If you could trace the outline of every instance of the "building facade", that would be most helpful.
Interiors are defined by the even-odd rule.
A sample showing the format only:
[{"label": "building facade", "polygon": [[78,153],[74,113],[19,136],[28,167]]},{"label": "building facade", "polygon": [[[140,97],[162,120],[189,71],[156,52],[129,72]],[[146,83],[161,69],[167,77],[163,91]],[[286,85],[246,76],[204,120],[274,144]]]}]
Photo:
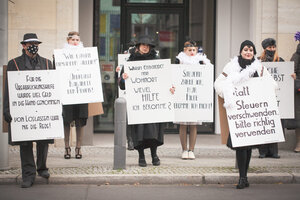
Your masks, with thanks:
[{"label": "building facade", "polygon": [[[43,42],[40,51],[41,55],[52,58],[54,48],[62,48],[66,40],[67,33],[74,30],[80,32],[84,46],[97,46],[100,59],[104,97],[103,105],[105,114],[89,119],[88,127],[89,133],[98,132],[102,133],[113,132],[114,128],[114,112],[113,103],[117,95],[117,89],[114,71],[117,64],[117,55],[127,49],[131,41],[141,34],[150,34],[155,38],[161,58],[170,58],[173,62],[175,57],[182,48],[185,40],[192,39],[199,43],[215,67],[215,76],[219,75],[226,63],[234,56],[238,54],[240,43],[246,39],[252,40],[257,47],[258,55],[262,52],[261,41],[268,37],[276,38],[279,54],[283,59],[289,60],[297,45],[293,37],[296,31],[300,31],[300,1],[296,0],[8,0],[8,60],[21,54],[20,42],[24,34],[28,32],[35,32]],[[215,102],[215,123],[208,123],[198,127],[198,133],[220,133],[217,102]],[[177,132],[177,126],[170,123],[167,127],[166,132]]]}]

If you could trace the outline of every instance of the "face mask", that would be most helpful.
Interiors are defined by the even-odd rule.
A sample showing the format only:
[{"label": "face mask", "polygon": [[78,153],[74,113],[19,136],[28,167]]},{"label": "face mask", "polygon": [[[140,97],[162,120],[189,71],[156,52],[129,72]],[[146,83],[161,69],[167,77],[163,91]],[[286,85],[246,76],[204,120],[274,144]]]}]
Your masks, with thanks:
[{"label": "face mask", "polygon": [[269,57],[273,58],[275,53],[275,51],[266,50],[266,55]]},{"label": "face mask", "polygon": [[28,52],[34,55],[35,54],[38,52],[38,46],[37,46],[33,44],[32,45],[27,47]]}]

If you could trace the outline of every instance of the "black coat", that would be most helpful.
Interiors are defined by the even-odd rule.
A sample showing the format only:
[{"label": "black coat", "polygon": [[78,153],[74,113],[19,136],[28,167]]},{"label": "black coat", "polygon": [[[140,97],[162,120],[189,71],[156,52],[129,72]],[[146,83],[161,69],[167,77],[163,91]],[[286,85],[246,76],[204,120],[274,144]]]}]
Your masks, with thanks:
[{"label": "black coat", "polygon": [[[299,79],[300,79],[300,43],[299,43],[296,51],[292,56],[290,60],[293,61],[294,61],[294,71],[296,74],[296,78]],[[300,128],[300,96],[299,92],[295,94],[295,118],[297,123],[297,127]]]},{"label": "black coat", "polygon": [[[35,65],[31,64],[30,59],[24,52],[21,56],[17,57],[16,58],[9,61],[7,67],[7,71],[16,71],[21,70],[19,71],[32,70],[47,70],[47,62],[48,64],[48,69],[54,69],[50,60],[40,56],[37,54],[34,60],[35,60]],[[7,72],[6,71],[5,89],[4,96],[3,115],[5,116],[10,115],[9,103],[8,84],[7,76]],[[12,142],[11,139],[11,130],[10,123],[8,122],[9,142],[9,144],[14,145],[25,145],[33,141],[16,142]],[[43,142],[48,143],[54,143],[54,140],[43,140]],[[14,62],[14,60],[16,61],[17,65]],[[18,66],[19,69],[17,69],[17,66]]]},{"label": "black coat", "polygon": [[[131,131],[131,132],[133,143],[135,149],[141,149],[150,148],[153,146],[159,146],[163,144],[164,142],[164,132],[163,134],[164,127],[162,123],[151,123],[149,124],[145,124],[129,125],[128,129],[126,130]],[[142,54],[138,53],[134,47],[130,52],[131,54],[128,61],[132,61],[147,60],[157,59],[158,57],[155,50],[151,48],[149,53],[147,54]],[[119,84],[120,89],[124,90],[125,88],[125,82],[123,78],[122,77],[123,72],[124,74],[124,69],[122,69],[120,77]]]}]

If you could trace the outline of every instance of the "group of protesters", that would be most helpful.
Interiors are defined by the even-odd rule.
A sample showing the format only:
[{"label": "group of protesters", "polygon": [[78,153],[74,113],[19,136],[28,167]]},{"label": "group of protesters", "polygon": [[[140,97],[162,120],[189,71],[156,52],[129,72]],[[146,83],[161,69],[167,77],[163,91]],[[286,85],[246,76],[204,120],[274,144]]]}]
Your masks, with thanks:
[{"label": "group of protesters", "polygon": [[[248,80],[253,77],[271,76],[266,68],[262,66],[261,62],[280,62],[284,60],[278,56],[276,41],[272,38],[268,38],[262,41],[263,52],[260,57],[256,57],[256,47],[251,41],[247,40],[241,43],[238,56],[234,57],[224,68],[222,73],[217,78],[214,85],[217,94],[225,100],[224,107],[230,107],[231,102],[228,94],[232,88],[228,88],[228,81],[232,87],[243,81]],[[53,140],[48,140],[13,142],[10,136],[10,144],[15,145],[20,145],[20,151],[22,174],[22,182],[21,187],[26,188],[31,187],[35,180],[36,174],[46,179],[50,177],[46,163],[49,143],[53,143]],[[138,165],[145,168],[147,164],[145,157],[144,150],[150,148],[153,166],[160,166],[160,160],[157,154],[157,148],[164,143],[164,123],[148,123],[144,124],[129,125],[127,128],[127,136],[129,148],[138,150]],[[35,33],[26,33],[21,41],[22,47],[22,55],[9,61],[6,71],[37,70],[50,70],[55,68],[51,61],[41,56],[38,53],[40,41]],[[69,142],[70,134],[70,124],[75,122],[76,130],[76,139],[75,158],[82,159],[82,154],[80,149],[83,132],[83,128],[86,124],[88,116],[88,108],[87,104],[63,105],[64,134],[65,148],[64,159],[71,159],[71,150]],[[180,121],[174,123],[179,124],[179,134],[182,150],[181,158],[185,160],[192,160],[196,158],[194,152],[197,135],[197,127],[201,122],[195,123]],[[138,41],[132,45],[128,52],[130,55],[128,61],[132,61],[151,60],[160,58],[155,48],[155,42],[150,36],[144,35],[139,37]],[[242,189],[249,186],[247,175],[253,146],[233,147],[231,137],[227,138],[227,146],[236,151],[236,157],[239,170],[239,181],[237,185],[237,189]],[[175,64],[209,64],[210,62],[202,52],[199,52],[199,46],[194,40],[189,40],[184,43],[183,51],[176,56]],[[259,158],[271,157],[272,158],[280,158],[277,143],[258,146],[259,152]],[[296,145],[295,152],[300,152],[300,115],[299,94],[295,94],[296,101],[295,110],[297,147]],[[67,42],[63,48],[82,48],[83,46],[78,32],[70,32],[67,37]],[[9,124],[9,135],[11,135],[10,127],[11,117],[9,106],[8,82],[6,79],[5,89],[3,114],[5,119]],[[294,72],[291,76],[295,79],[300,79],[300,68],[299,64],[300,56],[300,43],[299,43],[296,51],[290,60],[295,61],[295,68]],[[120,89],[125,90],[125,81],[130,75],[126,73],[119,66],[116,70],[122,72],[118,81]],[[35,165],[32,147],[33,147],[33,142],[37,142],[37,160]],[[300,42],[300,32],[296,32],[295,40]],[[176,93],[176,88],[173,86],[169,89],[172,94]],[[189,129],[189,146],[187,143],[187,134]],[[277,83],[272,79],[268,79],[273,81],[274,85]]]}]

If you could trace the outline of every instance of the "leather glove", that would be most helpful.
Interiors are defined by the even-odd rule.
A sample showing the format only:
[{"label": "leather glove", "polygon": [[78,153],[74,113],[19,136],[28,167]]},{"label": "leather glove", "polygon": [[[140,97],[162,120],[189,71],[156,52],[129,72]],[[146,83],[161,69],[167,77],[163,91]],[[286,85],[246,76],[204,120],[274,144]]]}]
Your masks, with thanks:
[{"label": "leather glove", "polygon": [[12,121],[12,118],[9,112],[5,112],[7,113],[4,113],[4,117],[6,122],[9,123]]}]

